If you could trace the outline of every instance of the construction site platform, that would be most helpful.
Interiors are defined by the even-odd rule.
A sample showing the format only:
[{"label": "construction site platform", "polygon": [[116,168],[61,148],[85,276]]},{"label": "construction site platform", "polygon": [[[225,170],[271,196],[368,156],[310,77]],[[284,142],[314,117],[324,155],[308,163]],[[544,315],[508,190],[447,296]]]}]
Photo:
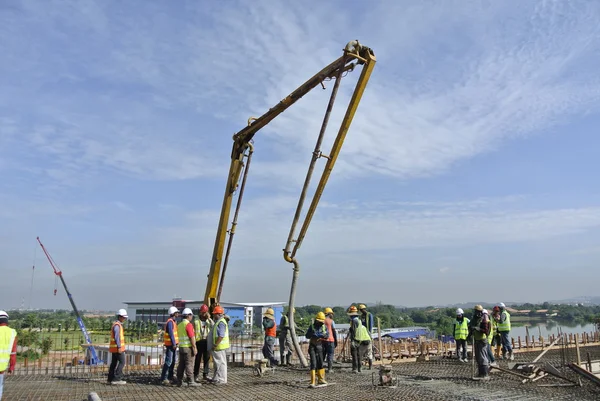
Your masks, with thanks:
[{"label": "construction site platform", "polygon": [[[329,400],[464,400],[499,401],[511,400],[528,401],[575,400],[580,401],[600,399],[600,386],[578,375],[561,364],[565,356],[558,350],[550,350],[542,358],[557,367],[565,376],[574,381],[581,381],[581,385],[567,387],[568,383],[554,376],[547,376],[538,381],[522,384],[520,378],[494,369],[490,381],[481,382],[472,380],[472,363],[462,363],[454,359],[434,358],[428,361],[391,364],[397,386],[379,386],[379,367],[375,365],[372,370],[365,369],[360,374],[352,374],[350,364],[334,364],[334,371],[325,377],[330,385],[320,388],[309,388],[309,373],[307,369],[291,367],[278,367],[268,371],[258,377],[252,367],[229,367],[228,384],[219,386],[204,384],[200,387],[167,387],[159,384],[159,370],[131,371],[125,378],[128,384],[119,386],[106,384],[106,375],[94,374],[49,375],[39,374],[6,376],[4,399],[9,401],[18,400],[72,400],[76,401],[87,400],[90,393],[95,392],[102,401],[129,400],[244,400],[306,400],[310,399]],[[516,354],[515,362],[527,362],[535,359],[536,353]],[[586,347],[593,359],[600,359],[600,346]],[[509,368],[509,361],[499,361],[500,367]]]}]

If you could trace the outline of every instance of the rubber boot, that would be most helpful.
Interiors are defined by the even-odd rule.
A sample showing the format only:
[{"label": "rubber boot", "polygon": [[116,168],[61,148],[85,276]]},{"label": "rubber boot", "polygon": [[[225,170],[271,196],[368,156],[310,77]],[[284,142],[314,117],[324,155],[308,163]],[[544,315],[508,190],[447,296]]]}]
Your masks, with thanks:
[{"label": "rubber boot", "polygon": [[291,362],[292,356],[293,355],[290,354],[286,355],[287,366],[291,366],[292,365]]},{"label": "rubber boot", "polygon": [[311,380],[309,386],[310,387],[315,387],[316,383],[316,370],[310,370]]},{"label": "rubber boot", "polygon": [[320,385],[324,385],[328,384],[325,380],[325,369],[323,368],[318,370],[318,384]]}]

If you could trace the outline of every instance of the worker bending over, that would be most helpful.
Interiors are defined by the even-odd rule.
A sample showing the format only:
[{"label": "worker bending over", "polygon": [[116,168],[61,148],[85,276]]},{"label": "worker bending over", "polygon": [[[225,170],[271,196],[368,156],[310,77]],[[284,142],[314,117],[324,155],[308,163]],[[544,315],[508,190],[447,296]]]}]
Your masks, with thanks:
[{"label": "worker bending over", "polygon": [[274,317],[274,312],[272,308],[268,308],[265,313],[262,320],[262,325],[265,333],[264,342],[263,346],[262,351],[264,358],[269,360],[270,367],[274,367],[278,364],[274,354],[274,349],[276,338],[276,325]]},{"label": "worker bending over", "polygon": [[353,304],[348,311],[348,315],[350,318],[350,325],[349,334],[351,346],[352,364],[352,373],[357,373],[361,372],[362,362],[371,345],[371,338],[365,326],[363,325],[356,307]]},{"label": "worker bending over", "polygon": [[[329,336],[325,323],[325,316],[323,312],[318,312],[316,315],[314,320],[306,332],[306,337],[309,341],[310,372],[311,376],[310,387],[315,387],[316,384],[322,385],[327,384],[325,380],[325,370],[323,367],[323,343]],[[316,383],[316,377],[319,381]]]},{"label": "worker bending over", "polygon": [[179,314],[179,310],[176,307],[172,306],[168,309],[169,317],[163,328],[163,344],[165,348],[165,356],[160,379],[161,383],[168,386],[174,383],[174,372],[176,360],[177,346],[178,348],[179,342],[178,333],[176,320]]},{"label": "worker bending over", "polygon": [[180,387],[183,383],[184,369],[187,376],[189,386],[200,386],[201,384],[196,382],[193,374],[194,362],[194,358],[197,353],[195,338],[194,328],[192,323],[193,315],[191,308],[185,308],[182,313],[183,319],[177,326],[179,341],[179,363],[177,369],[177,383]]},{"label": "worker bending over", "polygon": [[4,378],[6,374],[12,374],[16,364],[17,340],[17,332],[8,326],[9,315],[4,311],[0,309],[0,400],[2,399]]},{"label": "worker bending over", "polygon": [[122,380],[123,374],[123,368],[125,364],[125,341],[124,330],[122,324],[128,317],[128,315],[125,309],[120,309],[117,313],[117,319],[113,324],[111,328],[111,334],[109,346],[109,351],[111,354],[111,362],[108,374],[108,383],[115,385],[122,385],[126,384],[126,381]]},{"label": "worker bending over", "polygon": [[198,318],[194,320],[194,324],[195,334],[197,353],[195,357],[194,370],[194,377],[196,381],[199,381],[200,364],[203,363],[203,379],[207,381],[209,370],[209,364],[210,354],[208,348],[208,343],[207,341],[209,333],[212,328],[214,323],[210,317],[207,305],[204,304],[200,306]]},{"label": "worker bending over", "polygon": [[328,338],[324,340],[323,344],[324,352],[324,359],[327,363],[327,373],[331,373],[335,349],[337,346],[337,333],[335,328],[334,315],[332,308],[328,307],[324,309],[325,319],[325,324],[327,328],[328,332]]}]

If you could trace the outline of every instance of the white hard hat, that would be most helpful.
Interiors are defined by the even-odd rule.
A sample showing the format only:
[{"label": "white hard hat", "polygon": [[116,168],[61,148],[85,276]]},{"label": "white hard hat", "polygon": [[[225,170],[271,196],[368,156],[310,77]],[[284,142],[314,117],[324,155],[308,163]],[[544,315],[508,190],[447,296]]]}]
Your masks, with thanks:
[{"label": "white hard hat", "polygon": [[0,317],[4,317],[8,319],[9,317],[7,313],[8,312],[3,311],[5,310],[0,310]]},{"label": "white hard hat", "polygon": [[117,316],[128,317],[127,312],[125,309],[119,309],[117,312]]},{"label": "white hard hat", "polygon": [[456,310],[456,314],[459,315],[463,315],[464,313],[463,309],[459,308]]},{"label": "white hard hat", "polygon": [[483,314],[489,314],[489,313],[487,309],[483,309]]},{"label": "white hard hat", "polygon": [[171,306],[168,310],[168,314],[171,315],[173,315],[175,313],[179,313],[179,311],[175,306]]},{"label": "white hard hat", "polygon": [[191,309],[189,308],[185,308],[182,313],[182,315],[186,316],[189,315],[193,315],[193,313]]},{"label": "white hard hat", "polygon": [[505,304],[502,302],[501,301],[498,305],[499,307],[504,308],[505,308]]}]

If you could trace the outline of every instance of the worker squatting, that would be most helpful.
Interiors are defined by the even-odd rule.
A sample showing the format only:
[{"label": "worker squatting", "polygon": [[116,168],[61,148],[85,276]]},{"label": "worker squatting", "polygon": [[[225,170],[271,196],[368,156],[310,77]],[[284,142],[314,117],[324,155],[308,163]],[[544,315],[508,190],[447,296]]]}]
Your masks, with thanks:
[{"label": "worker squatting", "polygon": [[[481,380],[490,380],[489,374],[490,366],[497,366],[495,359],[500,357],[500,347],[502,347],[502,359],[507,359],[514,360],[514,356],[509,335],[511,328],[510,315],[506,309],[505,304],[501,302],[493,308],[492,314],[490,318],[489,312],[480,305],[476,305],[473,310],[473,315],[471,320],[464,316],[464,312],[460,307],[456,311],[456,319],[453,332],[457,349],[456,348],[457,359],[461,362],[468,363],[467,342],[469,338],[473,338],[474,350],[474,356],[477,362],[478,368],[476,379]],[[495,345],[495,354],[492,350],[491,345]]]},{"label": "worker squatting", "polygon": [[[207,305],[202,305],[199,309],[198,319],[194,319],[192,309],[186,308],[181,312],[174,306],[168,309],[169,318],[164,326],[163,342],[165,350],[165,355],[160,381],[165,386],[181,386],[184,382],[184,374],[188,386],[200,386],[202,380],[215,385],[227,384],[227,361],[226,352],[229,348],[228,318],[222,307],[218,305],[214,308],[211,319]],[[306,337],[309,341],[310,371],[310,386],[325,385],[325,364],[328,372],[332,369],[334,351],[337,346],[337,333],[335,328],[334,315],[332,308],[325,308],[325,310],[317,313],[307,330]],[[366,306],[361,304],[358,308],[352,305],[347,311],[351,323],[349,332],[352,358],[352,373],[361,372],[362,360],[366,357],[371,370],[373,359],[372,345],[373,315],[367,311]],[[272,367],[279,365],[291,365],[292,350],[291,345],[291,329],[288,316],[283,315],[278,326],[275,322],[273,309],[268,308],[264,315],[262,323],[265,333],[263,354]],[[125,341],[123,323],[127,318],[127,311],[121,308],[117,313],[117,320],[112,324],[109,350],[112,354],[107,383],[114,385],[122,385],[127,383],[123,379],[123,368],[125,361]],[[280,361],[276,359],[274,349],[277,338],[280,346]],[[209,360],[212,355],[213,362],[213,376],[209,378]],[[198,376],[202,365],[202,379]],[[177,324],[177,318],[181,315],[182,320]],[[174,370],[178,359],[177,371]]]}]

